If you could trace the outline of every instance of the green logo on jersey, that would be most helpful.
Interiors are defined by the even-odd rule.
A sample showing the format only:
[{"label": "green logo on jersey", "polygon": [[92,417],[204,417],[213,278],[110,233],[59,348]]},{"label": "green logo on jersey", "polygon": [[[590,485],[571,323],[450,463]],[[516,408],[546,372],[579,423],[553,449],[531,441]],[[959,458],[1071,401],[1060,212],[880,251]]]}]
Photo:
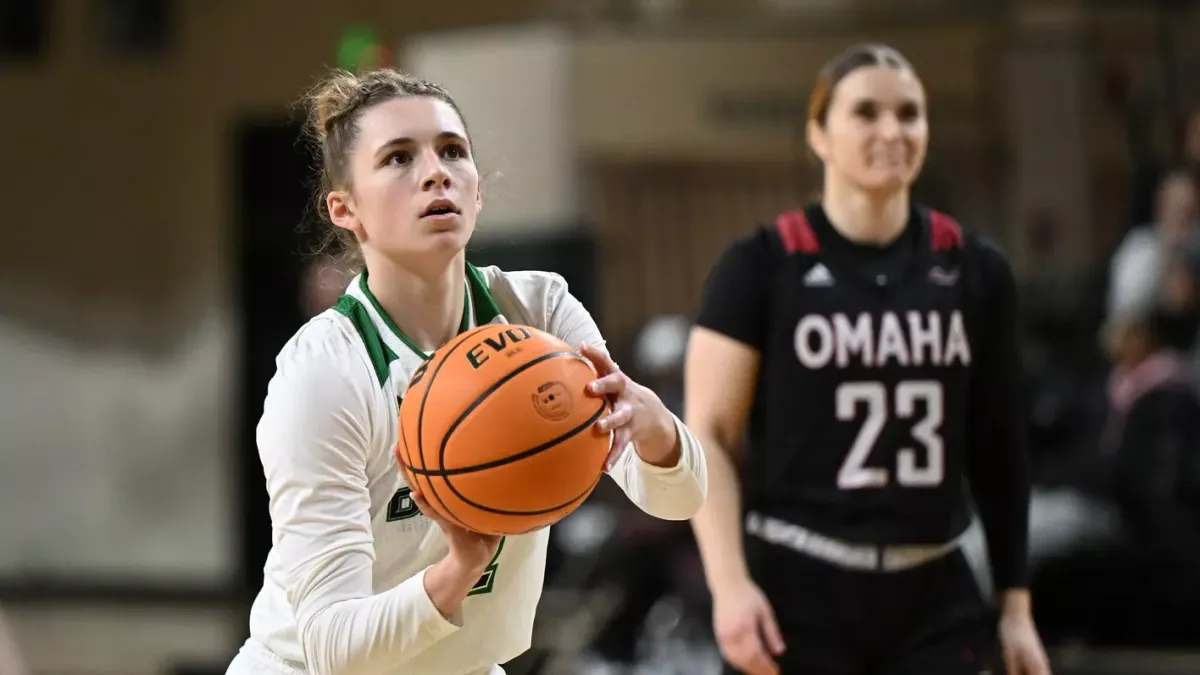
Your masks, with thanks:
[{"label": "green logo on jersey", "polygon": [[401,487],[394,495],[389,503],[386,519],[386,522],[391,522],[409,519],[421,514],[415,502],[411,497],[411,489],[407,487]]},{"label": "green logo on jersey", "polygon": [[[411,488],[403,487],[398,489],[389,503],[385,522],[392,522],[410,519],[421,514],[421,513],[411,496]],[[504,546],[506,539],[502,537],[497,547],[496,552],[484,572],[468,594],[470,596],[492,593],[499,564],[499,558]]]},{"label": "green logo on jersey", "polygon": [[480,578],[472,588],[468,594],[468,596],[487,594],[492,592],[499,565],[498,560],[503,549],[506,539],[502,537],[498,545],[496,553]]}]

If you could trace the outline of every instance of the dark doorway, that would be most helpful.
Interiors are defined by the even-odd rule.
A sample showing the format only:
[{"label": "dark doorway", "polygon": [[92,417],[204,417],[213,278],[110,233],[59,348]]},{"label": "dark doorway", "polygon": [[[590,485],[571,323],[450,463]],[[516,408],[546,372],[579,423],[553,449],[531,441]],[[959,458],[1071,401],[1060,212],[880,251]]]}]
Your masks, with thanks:
[{"label": "dark doorway", "polygon": [[301,123],[284,119],[246,120],[234,129],[235,157],[234,175],[238,279],[235,286],[240,309],[241,384],[240,417],[236,447],[240,484],[241,504],[240,541],[243,587],[248,594],[255,594],[261,586],[263,567],[272,539],[267,497],[254,436],[269,381],[274,374],[276,354],[307,319],[302,310],[300,294],[302,276],[314,246],[314,228],[307,226],[312,183],[311,160],[301,138]]}]

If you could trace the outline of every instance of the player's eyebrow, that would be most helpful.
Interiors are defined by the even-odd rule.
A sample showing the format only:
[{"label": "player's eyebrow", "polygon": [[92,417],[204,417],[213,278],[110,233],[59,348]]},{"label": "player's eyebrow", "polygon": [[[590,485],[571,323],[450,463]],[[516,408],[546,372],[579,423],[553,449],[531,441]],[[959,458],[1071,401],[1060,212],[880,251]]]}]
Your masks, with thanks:
[{"label": "player's eyebrow", "polygon": [[[389,150],[414,144],[416,142],[413,138],[405,136],[393,138],[381,144],[376,153],[378,156]],[[435,138],[436,141],[459,141],[466,145],[467,141],[463,136],[453,131],[441,131]]]}]

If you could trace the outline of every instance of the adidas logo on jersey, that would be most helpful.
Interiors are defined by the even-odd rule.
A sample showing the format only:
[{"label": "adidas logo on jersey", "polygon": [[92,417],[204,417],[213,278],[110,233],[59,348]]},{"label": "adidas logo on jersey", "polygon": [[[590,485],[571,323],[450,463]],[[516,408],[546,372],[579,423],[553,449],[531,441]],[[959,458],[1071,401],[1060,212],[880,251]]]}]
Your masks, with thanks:
[{"label": "adidas logo on jersey", "polygon": [[821,263],[817,263],[808,271],[803,280],[805,286],[828,286],[833,285],[834,281],[833,277],[829,269]]}]

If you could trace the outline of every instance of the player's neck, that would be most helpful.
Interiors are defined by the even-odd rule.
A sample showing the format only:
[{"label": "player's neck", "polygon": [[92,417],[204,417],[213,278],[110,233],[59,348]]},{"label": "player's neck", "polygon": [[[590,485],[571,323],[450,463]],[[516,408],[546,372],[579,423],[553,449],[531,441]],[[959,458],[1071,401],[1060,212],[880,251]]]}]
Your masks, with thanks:
[{"label": "player's neck", "polygon": [[432,276],[421,275],[389,261],[370,266],[367,282],[372,294],[395,324],[413,344],[428,353],[444,344],[458,334],[465,308],[465,252],[460,252],[442,272]]},{"label": "player's neck", "polygon": [[822,205],[833,227],[844,237],[857,243],[880,244],[891,242],[903,232],[910,214],[910,199],[906,190],[883,196],[875,196],[844,186],[839,186],[837,182],[829,182],[825,190]]}]

